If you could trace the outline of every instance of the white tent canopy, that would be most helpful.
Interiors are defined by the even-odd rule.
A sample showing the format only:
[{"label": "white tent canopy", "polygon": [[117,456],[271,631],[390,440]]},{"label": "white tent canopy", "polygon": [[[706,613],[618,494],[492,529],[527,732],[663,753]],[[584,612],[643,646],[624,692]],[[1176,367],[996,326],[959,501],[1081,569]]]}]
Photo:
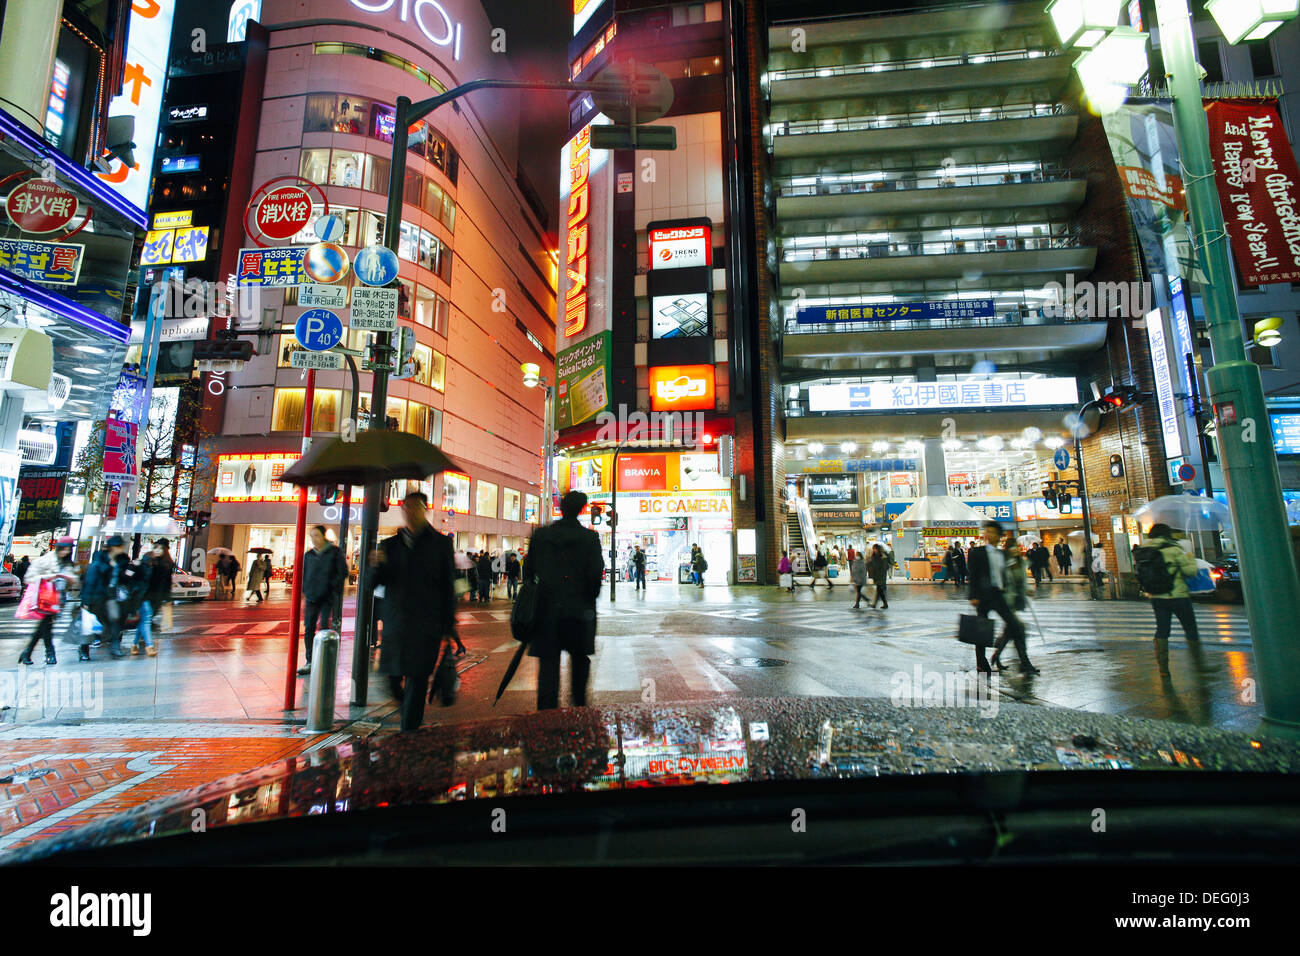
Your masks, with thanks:
[{"label": "white tent canopy", "polygon": [[118,534],[124,536],[138,534],[149,536],[180,536],[186,533],[181,523],[173,519],[166,512],[122,515],[109,520],[108,524],[101,529],[99,516],[89,516],[85,518],[82,531],[83,535],[96,536],[100,534]]},{"label": "white tent canopy", "polygon": [[903,527],[915,528],[945,523],[959,523],[963,525],[978,524],[986,520],[985,515],[950,495],[922,496],[893,521],[894,528]]}]

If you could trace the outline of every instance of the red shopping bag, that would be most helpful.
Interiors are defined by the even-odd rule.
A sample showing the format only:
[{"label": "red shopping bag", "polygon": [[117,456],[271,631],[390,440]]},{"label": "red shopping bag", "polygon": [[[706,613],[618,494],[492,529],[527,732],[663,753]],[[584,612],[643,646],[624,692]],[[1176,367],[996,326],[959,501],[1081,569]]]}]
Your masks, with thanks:
[{"label": "red shopping bag", "polygon": [[38,582],[31,582],[25,589],[15,614],[15,618],[21,620],[39,620],[46,616],[38,610]]},{"label": "red shopping bag", "polygon": [[50,615],[57,614],[61,609],[63,596],[53,579],[47,579],[40,582],[37,598],[37,610],[43,615]]}]

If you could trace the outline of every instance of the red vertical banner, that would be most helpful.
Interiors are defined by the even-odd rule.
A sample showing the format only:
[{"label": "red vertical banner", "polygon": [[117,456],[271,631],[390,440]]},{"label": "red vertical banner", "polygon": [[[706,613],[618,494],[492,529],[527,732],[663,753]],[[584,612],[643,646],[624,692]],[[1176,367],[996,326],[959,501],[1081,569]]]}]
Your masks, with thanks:
[{"label": "red vertical banner", "polygon": [[1221,206],[1236,262],[1244,286],[1284,282],[1300,282],[1300,174],[1274,99],[1254,100],[1206,100],[1211,149]]}]

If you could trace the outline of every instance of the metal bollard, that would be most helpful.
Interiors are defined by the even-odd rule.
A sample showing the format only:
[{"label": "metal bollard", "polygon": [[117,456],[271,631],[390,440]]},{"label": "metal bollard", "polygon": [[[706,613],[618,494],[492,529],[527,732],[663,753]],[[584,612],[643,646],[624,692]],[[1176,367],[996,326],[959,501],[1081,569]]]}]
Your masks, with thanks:
[{"label": "metal bollard", "polygon": [[313,644],[313,654],[307,706],[308,714],[304,733],[317,733],[333,731],[337,662],[341,635],[335,630],[321,630],[316,632]]}]

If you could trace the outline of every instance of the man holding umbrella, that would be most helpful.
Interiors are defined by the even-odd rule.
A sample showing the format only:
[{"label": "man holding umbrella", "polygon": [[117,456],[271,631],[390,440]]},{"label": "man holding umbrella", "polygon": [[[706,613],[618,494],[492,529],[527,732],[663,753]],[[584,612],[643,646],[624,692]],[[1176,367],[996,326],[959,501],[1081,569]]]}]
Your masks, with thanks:
[{"label": "man holding umbrella", "polygon": [[435,530],[427,519],[427,497],[419,491],[408,494],[401,505],[405,526],[397,534],[384,540],[369,556],[376,586],[384,587],[381,616],[383,630],[379,666],[380,672],[388,675],[393,695],[401,700],[401,731],[418,729],[422,721],[429,678],[437,665],[440,649],[447,638],[458,639],[455,632],[455,566],[451,539]]}]

